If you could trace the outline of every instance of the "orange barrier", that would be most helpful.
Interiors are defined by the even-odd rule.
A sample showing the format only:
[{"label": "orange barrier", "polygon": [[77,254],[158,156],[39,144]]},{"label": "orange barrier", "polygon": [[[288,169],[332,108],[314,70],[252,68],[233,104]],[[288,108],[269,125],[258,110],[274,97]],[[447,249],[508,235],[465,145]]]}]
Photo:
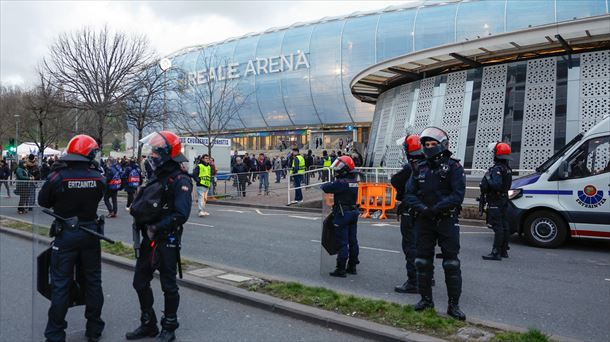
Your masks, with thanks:
[{"label": "orange barrier", "polygon": [[371,183],[361,182],[359,184],[358,195],[360,208],[364,210],[360,217],[367,218],[371,217],[371,211],[381,210],[381,214],[379,219],[387,219],[386,211],[394,208],[396,204],[395,196],[397,191],[389,184],[379,183]]}]

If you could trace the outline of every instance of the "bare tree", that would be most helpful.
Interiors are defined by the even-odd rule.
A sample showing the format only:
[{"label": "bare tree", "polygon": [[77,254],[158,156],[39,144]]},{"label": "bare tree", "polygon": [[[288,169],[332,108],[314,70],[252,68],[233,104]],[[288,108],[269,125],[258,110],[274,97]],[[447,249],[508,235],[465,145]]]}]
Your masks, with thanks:
[{"label": "bare tree", "polygon": [[25,93],[23,99],[24,105],[24,122],[29,123],[23,126],[22,134],[24,138],[35,143],[36,147],[38,148],[39,160],[41,160],[46,148],[57,142],[66,125],[62,121],[62,114],[67,110],[61,104],[63,97],[60,90],[52,85],[52,81],[42,69],[38,69],[38,73],[39,83],[32,89]]},{"label": "bare tree", "polygon": [[44,62],[45,69],[56,83],[54,84],[63,90],[70,107],[82,110],[92,114],[95,120],[93,136],[102,147],[108,120],[119,115],[116,111],[119,106],[132,92],[136,84],[135,78],[142,65],[146,63],[151,57],[148,40],[143,36],[130,36],[121,32],[112,32],[105,26],[99,32],[87,27],[74,32],[61,34],[50,48],[50,55]]},{"label": "bare tree", "polygon": [[228,127],[232,120],[240,120],[238,114],[251,94],[244,94],[239,87],[239,79],[235,76],[230,67],[221,68],[231,65],[228,60],[219,58],[207,53],[206,49],[202,49],[199,54],[196,65],[202,69],[196,74],[182,71],[181,88],[176,92],[177,112],[172,115],[173,123],[179,130],[194,136],[202,136],[206,138],[202,143],[207,147],[209,156],[217,139]]},{"label": "bare tree", "polygon": [[23,111],[23,91],[20,87],[0,85],[0,145],[15,137],[16,129],[16,124],[15,115],[21,115]]},{"label": "bare tree", "polygon": [[[137,74],[136,79],[137,89],[126,98],[124,105],[125,121],[137,130],[137,141],[141,140],[145,130],[156,126],[162,123],[166,118],[165,101],[166,92],[171,90],[174,83],[166,72],[162,72],[156,61],[144,66],[142,70]],[[142,154],[142,145],[138,144],[137,157],[140,158]]]}]

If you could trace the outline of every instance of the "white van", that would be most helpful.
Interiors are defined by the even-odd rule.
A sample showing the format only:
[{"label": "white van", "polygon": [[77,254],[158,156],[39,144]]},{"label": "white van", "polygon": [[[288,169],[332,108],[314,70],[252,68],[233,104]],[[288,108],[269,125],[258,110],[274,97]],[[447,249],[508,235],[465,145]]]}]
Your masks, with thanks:
[{"label": "white van", "polygon": [[509,219],[512,232],[517,232],[524,237],[529,244],[539,247],[555,248],[563,244],[567,238],[585,238],[610,239],[610,116],[606,116],[585,134],[579,134],[539,167],[534,174],[519,178],[513,181],[509,195]]}]

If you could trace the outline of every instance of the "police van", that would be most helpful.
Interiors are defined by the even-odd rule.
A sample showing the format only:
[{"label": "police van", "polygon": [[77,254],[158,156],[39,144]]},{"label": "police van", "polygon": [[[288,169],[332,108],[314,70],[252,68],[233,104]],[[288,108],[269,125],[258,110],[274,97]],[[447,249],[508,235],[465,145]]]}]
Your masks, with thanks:
[{"label": "police van", "polygon": [[585,238],[610,239],[610,116],[607,116],[584,134],[580,133],[548,160],[536,169],[535,173],[514,180],[509,191],[509,219],[512,232],[517,232],[531,245],[539,247],[555,248],[561,245],[569,238]]}]

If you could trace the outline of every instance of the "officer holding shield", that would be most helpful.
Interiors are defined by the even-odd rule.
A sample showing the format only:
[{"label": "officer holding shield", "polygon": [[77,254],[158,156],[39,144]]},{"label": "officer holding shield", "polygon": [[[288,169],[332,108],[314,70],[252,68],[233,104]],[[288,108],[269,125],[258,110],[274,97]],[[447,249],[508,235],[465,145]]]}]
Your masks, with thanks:
[{"label": "officer holding shield", "polygon": [[52,286],[51,305],[48,314],[48,321],[45,331],[45,336],[48,341],[64,341],[66,336],[65,331],[67,324],[65,317],[70,304],[70,288],[73,282],[75,267],[79,267],[83,278],[85,291],[85,316],[87,320],[85,335],[89,341],[98,341],[106,323],[100,317],[104,299],[101,284],[101,250],[99,238],[77,228],[78,225],[98,233],[102,233],[103,227],[97,216],[98,205],[105,192],[105,179],[99,171],[99,166],[94,160],[99,150],[98,144],[92,137],[85,135],[77,135],[69,141],[65,156],[53,164],[53,168],[39,193],[38,202],[40,206],[53,209],[56,215],[66,218],[78,218],[78,223],[69,226],[65,221],[56,220],[52,229],[55,238],[52,244],[51,259],[51,282]]}]

